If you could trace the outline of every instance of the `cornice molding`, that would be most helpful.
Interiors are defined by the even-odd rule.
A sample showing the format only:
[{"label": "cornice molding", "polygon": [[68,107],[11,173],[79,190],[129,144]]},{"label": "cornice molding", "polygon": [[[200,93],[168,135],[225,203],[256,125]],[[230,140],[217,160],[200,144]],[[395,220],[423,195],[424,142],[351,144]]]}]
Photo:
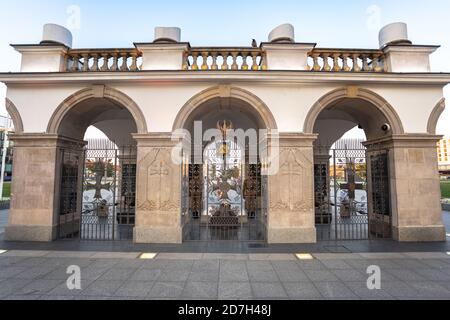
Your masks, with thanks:
[{"label": "cornice molding", "polygon": [[334,72],[290,71],[282,71],[272,70],[270,71],[202,71],[198,72],[186,71],[150,71],[128,72],[82,72],[76,73],[66,72],[44,73],[0,73],[0,82],[7,84],[31,84],[36,83],[40,84],[67,83],[94,83],[98,81],[103,83],[136,82],[163,82],[178,83],[209,82],[214,81],[227,83],[231,82],[240,83],[256,82],[289,85],[312,83],[332,83],[347,84],[351,83],[366,84],[380,83],[393,84],[412,84],[445,85],[450,83],[450,73],[374,73],[360,72],[356,73]]}]

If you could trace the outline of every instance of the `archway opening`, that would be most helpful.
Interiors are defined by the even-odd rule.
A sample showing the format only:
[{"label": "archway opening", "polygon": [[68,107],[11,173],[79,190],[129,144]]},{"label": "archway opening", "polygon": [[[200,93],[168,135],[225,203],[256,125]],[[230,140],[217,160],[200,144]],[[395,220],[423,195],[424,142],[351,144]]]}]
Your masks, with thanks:
[{"label": "archway opening", "polygon": [[0,175],[0,210],[5,210],[10,208],[11,196],[12,173],[13,173],[12,166],[13,168],[13,146],[9,138],[10,134],[15,132],[15,128],[14,123],[8,110],[8,111],[6,116],[0,115],[0,166],[1,170]]},{"label": "archway opening", "polygon": [[[434,109],[437,110],[435,118],[433,115],[430,119],[434,120],[429,132],[429,133],[434,134],[443,135],[443,137],[438,144],[438,166],[440,178],[441,200],[444,204],[450,203],[450,131],[448,123],[450,123],[450,108],[445,108],[446,101],[443,98]],[[445,93],[448,97],[450,93],[450,88],[446,88]],[[446,231],[450,234],[450,229]]]},{"label": "archway opening", "polygon": [[376,105],[364,99],[356,98],[341,98],[331,103],[321,110],[314,123],[314,133],[319,134],[314,146],[315,219],[318,240],[357,240],[375,238],[389,238],[391,234],[391,212],[389,182],[389,150],[371,147],[365,148],[366,141],[375,141],[392,135],[392,128],[396,125]]},{"label": "archway opening", "polygon": [[0,185],[0,210],[6,209],[10,209],[13,168],[13,145],[9,138],[10,133],[14,133],[18,134],[23,133],[23,123],[20,115],[14,103],[9,99],[5,97],[5,102],[6,116],[0,116],[0,123],[1,155],[0,157],[1,161],[0,168],[1,166]]},{"label": "archway opening", "polygon": [[136,122],[130,111],[122,104],[107,98],[89,98],[74,105],[63,115],[57,129],[57,133],[63,141],[60,151],[60,173],[58,219],[58,238],[79,238],[83,240],[132,240],[135,220],[136,174],[136,144],[132,135],[138,131]]},{"label": "archway opening", "polygon": [[265,121],[252,105],[240,99],[231,97],[225,98],[215,97],[201,104],[190,113],[183,124],[183,128],[189,131],[191,139],[190,154],[186,155],[183,167],[182,192],[182,213],[183,241],[247,241],[254,242],[267,241],[267,178],[261,175],[260,138],[264,133],[260,130],[267,129]]}]

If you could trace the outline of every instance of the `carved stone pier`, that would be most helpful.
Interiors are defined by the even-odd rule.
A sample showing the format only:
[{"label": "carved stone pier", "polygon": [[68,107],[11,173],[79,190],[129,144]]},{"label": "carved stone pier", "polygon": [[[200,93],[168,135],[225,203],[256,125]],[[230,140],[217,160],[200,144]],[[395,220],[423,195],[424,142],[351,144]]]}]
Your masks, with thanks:
[{"label": "carved stone pier", "polygon": [[316,135],[307,135],[300,133],[279,133],[279,168],[278,173],[269,177],[269,207],[268,230],[268,243],[316,243],[316,233],[314,217],[314,193],[313,168],[314,164],[313,147],[313,143],[316,138]]},{"label": "carved stone pier", "polygon": [[176,143],[172,141],[170,133],[153,133],[144,135],[134,135],[138,145],[137,166],[137,186],[136,195],[137,199],[136,218],[136,225],[134,231],[134,241],[137,243],[182,243],[182,238],[180,214],[181,184],[181,166],[172,162],[172,150]]}]

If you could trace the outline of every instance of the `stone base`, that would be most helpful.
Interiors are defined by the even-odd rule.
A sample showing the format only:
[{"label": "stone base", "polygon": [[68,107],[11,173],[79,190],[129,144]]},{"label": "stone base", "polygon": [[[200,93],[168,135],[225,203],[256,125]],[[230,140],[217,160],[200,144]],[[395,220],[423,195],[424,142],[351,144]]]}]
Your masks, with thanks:
[{"label": "stone base", "polygon": [[182,231],[181,227],[134,227],[134,242],[140,244],[182,244]]},{"label": "stone base", "polygon": [[442,225],[438,226],[419,226],[397,227],[393,227],[393,236],[394,240],[402,242],[437,242],[446,241],[446,234],[445,227]]},{"label": "stone base", "polygon": [[4,237],[5,241],[12,241],[35,242],[51,242],[57,239],[57,226],[38,226],[16,225],[6,226],[5,231],[5,235]]},{"label": "stone base", "polygon": [[317,239],[316,228],[314,227],[307,227],[303,228],[300,227],[296,228],[269,228],[268,233],[268,244],[297,244],[316,243]]}]

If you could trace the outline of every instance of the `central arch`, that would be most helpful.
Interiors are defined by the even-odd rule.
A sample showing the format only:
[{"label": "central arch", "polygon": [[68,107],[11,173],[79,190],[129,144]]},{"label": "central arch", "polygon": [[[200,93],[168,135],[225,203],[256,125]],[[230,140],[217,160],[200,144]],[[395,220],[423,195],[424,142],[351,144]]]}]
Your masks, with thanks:
[{"label": "central arch", "polygon": [[[261,129],[269,131],[277,129],[276,122],[269,109],[262,100],[246,90],[230,86],[215,86],[196,95],[185,104],[177,116],[173,126],[174,130],[183,129],[198,135],[196,124],[201,121],[202,144],[196,139],[190,140],[191,154],[186,156],[182,168],[182,201],[185,205],[182,210],[183,241],[211,241],[220,240],[243,241],[267,241],[267,211],[263,205],[267,198],[267,179],[261,175],[261,161],[259,152],[261,148],[259,137],[264,134]],[[245,137],[231,136],[229,129],[235,129],[234,134],[244,133]],[[210,129],[215,129],[217,136],[209,137]]]},{"label": "central arch", "polygon": [[265,129],[277,129],[277,125],[275,119],[267,105],[258,97],[252,93],[244,89],[232,86],[223,85],[209,88],[199,93],[190,99],[181,109],[177,115],[173,125],[173,131],[178,129],[185,128],[189,117],[198,107],[211,100],[217,98],[233,98],[244,102],[253,109],[260,116],[264,123]]}]

